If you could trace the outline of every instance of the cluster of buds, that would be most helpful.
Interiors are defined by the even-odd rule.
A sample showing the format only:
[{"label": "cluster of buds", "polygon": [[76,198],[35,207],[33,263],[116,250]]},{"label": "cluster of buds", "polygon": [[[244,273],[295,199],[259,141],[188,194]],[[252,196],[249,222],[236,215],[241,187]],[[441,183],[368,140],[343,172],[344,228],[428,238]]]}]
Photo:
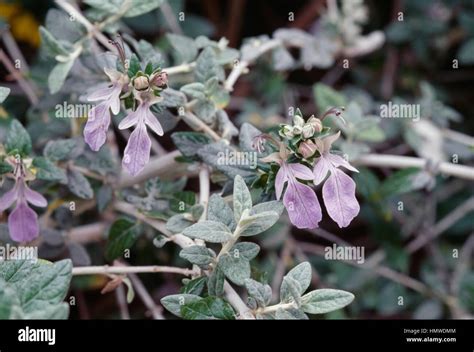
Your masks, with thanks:
[{"label": "cluster of buds", "polygon": [[325,134],[325,132],[328,128],[323,127],[323,122],[324,118],[330,115],[334,115],[340,117],[344,108],[331,108],[323,114],[321,118],[318,118],[313,115],[306,121],[303,117],[301,112],[298,108],[295,112],[292,125],[286,124],[281,124],[279,132],[280,136],[286,139],[292,140],[297,146],[296,150],[303,158],[307,159],[315,155],[318,148],[317,144],[318,138]]},{"label": "cluster of buds", "polygon": [[157,96],[163,89],[167,88],[168,76],[166,72],[165,72],[158,69],[150,75],[140,71],[132,78],[131,83],[132,87],[136,90],[140,92],[148,91],[153,92]]}]

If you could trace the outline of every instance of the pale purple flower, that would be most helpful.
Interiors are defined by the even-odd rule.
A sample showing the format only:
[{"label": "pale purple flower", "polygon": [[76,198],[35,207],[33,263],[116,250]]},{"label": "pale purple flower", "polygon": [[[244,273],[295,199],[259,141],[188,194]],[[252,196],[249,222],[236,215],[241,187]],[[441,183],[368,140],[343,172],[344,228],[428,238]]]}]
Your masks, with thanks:
[{"label": "pale purple flower", "polygon": [[133,176],[139,173],[149,161],[151,146],[151,141],[147,132],[147,126],[153,130],[157,135],[162,136],[164,133],[161,125],[155,116],[150,110],[150,106],[162,99],[158,97],[147,98],[150,96],[145,95],[145,100],[139,99],[140,103],[137,109],[128,114],[119,124],[119,129],[126,129],[136,125],[136,127],[131,134],[124,152],[124,156],[122,162],[122,166]]},{"label": "pale purple flower", "polygon": [[355,195],[355,182],[338,167],[342,167],[355,172],[359,171],[353,167],[341,156],[330,153],[330,149],[333,142],[339,138],[340,132],[336,134],[329,136],[317,142],[321,156],[316,159],[316,163],[313,171],[314,175],[314,184],[317,185],[324,181],[329,173],[330,175],[325,182],[322,190],[324,203],[329,215],[341,228],[349,225],[352,220],[360,212],[360,207]]},{"label": "pale purple flower", "polygon": [[304,180],[313,180],[314,176],[311,170],[307,167],[301,164],[294,163],[290,164],[283,161],[280,164],[280,168],[276,176],[275,185],[277,199],[280,200],[285,183],[288,183],[283,199],[283,203],[287,210],[292,224],[301,229],[306,228],[312,229],[317,227],[322,218],[322,211],[317,197],[313,189],[307,185],[299,182],[297,178]]},{"label": "pale purple flower", "polygon": [[9,232],[12,239],[17,242],[27,242],[32,240],[39,235],[38,217],[34,210],[29,207],[28,203],[38,207],[47,207],[47,200],[39,193],[30,189],[27,185],[23,177],[18,177],[14,187],[0,198],[0,212],[3,212],[16,202],[16,205],[13,211],[9,214],[8,223]]},{"label": "pale purple flower", "polygon": [[99,89],[88,96],[88,101],[102,101],[88,112],[88,120],[84,129],[84,137],[85,141],[93,151],[98,151],[103,144],[105,144],[107,131],[111,120],[110,109],[114,115],[118,114],[120,110],[120,96],[123,87],[127,82],[128,78],[119,72],[111,69],[103,69],[110,79],[112,84],[107,87]]}]

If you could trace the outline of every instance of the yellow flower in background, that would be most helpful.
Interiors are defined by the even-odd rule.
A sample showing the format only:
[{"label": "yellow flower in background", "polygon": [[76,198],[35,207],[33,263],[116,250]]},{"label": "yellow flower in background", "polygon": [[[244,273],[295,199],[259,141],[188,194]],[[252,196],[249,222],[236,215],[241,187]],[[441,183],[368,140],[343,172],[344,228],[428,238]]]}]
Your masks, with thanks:
[{"label": "yellow flower in background", "polygon": [[0,3],[0,17],[4,20],[9,23],[13,37],[19,41],[25,42],[35,47],[38,47],[40,43],[40,37],[38,29],[39,27],[39,23],[31,13],[23,9],[20,5],[11,3]]}]

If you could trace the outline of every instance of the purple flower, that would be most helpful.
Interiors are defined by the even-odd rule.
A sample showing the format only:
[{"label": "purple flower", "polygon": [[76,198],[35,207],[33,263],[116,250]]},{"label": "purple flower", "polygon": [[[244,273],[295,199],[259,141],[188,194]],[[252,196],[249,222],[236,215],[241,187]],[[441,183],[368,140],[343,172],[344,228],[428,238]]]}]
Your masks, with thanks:
[{"label": "purple flower", "polygon": [[147,132],[147,126],[153,130],[157,135],[162,136],[164,132],[161,125],[155,116],[150,110],[150,106],[161,100],[156,96],[150,99],[141,100],[137,109],[126,116],[119,124],[119,129],[125,129],[137,125],[131,134],[124,152],[124,156],[122,162],[122,166],[133,176],[139,173],[149,161],[151,146],[151,141]]},{"label": "purple flower", "polygon": [[283,191],[284,185],[287,181],[287,188],[283,197],[283,202],[288,212],[291,222],[298,228],[316,228],[321,220],[322,216],[321,208],[317,197],[313,189],[307,185],[299,182],[297,178],[304,180],[313,180],[314,176],[311,170],[307,167],[301,164],[289,164],[285,162],[280,162],[281,166],[276,176],[275,185],[277,199],[279,200]]},{"label": "purple flower", "polygon": [[89,111],[88,120],[84,129],[84,137],[85,141],[93,151],[98,151],[103,144],[105,144],[107,131],[111,120],[110,109],[114,115],[118,114],[120,110],[120,96],[123,86],[128,82],[128,78],[119,72],[111,69],[106,68],[104,71],[109,77],[112,83],[110,86],[99,89],[88,96],[88,101],[103,101]]},{"label": "purple flower", "polygon": [[39,193],[30,189],[27,185],[23,177],[17,177],[14,188],[3,195],[0,199],[0,212],[2,212],[9,208],[12,204],[16,202],[16,205],[14,209],[10,214],[8,218],[8,225],[11,238],[17,242],[27,242],[32,240],[39,235],[38,217],[34,210],[29,207],[28,203],[38,207],[47,207],[47,200]]},{"label": "purple flower", "polygon": [[342,167],[355,172],[359,171],[353,167],[342,157],[330,153],[330,149],[333,142],[339,138],[340,132],[330,136],[316,142],[321,155],[317,160],[313,171],[314,175],[314,183],[317,185],[324,181],[329,172],[330,175],[325,182],[322,190],[324,203],[329,215],[341,228],[349,225],[352,220],[360,212],[360,207],[355,195],[355,182],[338,167]]}]

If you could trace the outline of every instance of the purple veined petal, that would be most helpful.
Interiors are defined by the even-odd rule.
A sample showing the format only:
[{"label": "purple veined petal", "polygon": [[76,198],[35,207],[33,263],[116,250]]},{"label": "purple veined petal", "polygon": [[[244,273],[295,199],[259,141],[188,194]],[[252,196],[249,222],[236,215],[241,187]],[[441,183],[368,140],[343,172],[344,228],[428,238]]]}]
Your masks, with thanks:
[{"label": "purple veined petal", "polygon": [[286,168],[283,164],[277,173],[275,180],[275,184],[276,196],[277,200],[280,200],[283,191],[284,185],[288,180],[287,171],[286,173]]},{"label": "purple veined petal", "polygon": [[119,124],[118,128],[122,130],[123,129],[127,129],[137,124],[141,121],[145,121],[145,117],[146,111],[144,110],[142,105],[140,105],[136,110],[129,113]]},{"label": "purple veined petal", "polygon": [[319,185],[326,177],[329,171],[330,164],[329,164],[328,160],[324,157],[320,157],[316,159],[315,165],[313,171],[314,179],[314,183],[315,185]]},{"label": "purple veined petal", "polygon": [[351,171],[356,172],[360,172],[355,168],[349,164],[349,162],[342,157],[338,155],[329,153],[328,152],[325,156],[330,163],[335,167],[341,167],[341,166]]},{"label": "purple veined petal", "polygon": [[311,169],[304,165],[296,163],[291,163],[293,164],[287,164],[287,166],[295,177],[304,180],[313,180],[314,178],[313,171],[312,173]]},{"label": "purple veined petal", "polygon": [[145,121],[146,125],[152,129],[157,135],[162,136],[164,133],[161,125],[155,115],[147,108],[146,113]]},{"label": "purple veined petal", "polygon": [[356,186],[354,181],[340,169],[333,167],[331,169],[331,174],[324,184],[322,190],[324,202],[329,215],[339,226],[341,228],[348,226],[354,217],[359,213],[360,207],[355,195],[355,190]]},{"label": "purple veined petal", "polygon": [[300,183],[295,180],[289,180],[288,186],[283,197],[283,202],[288,212],[292,224],[301,229],[307,228],[311,229],[317,227],[322,218],[322,213],[320,205],[314,190],[308,186]]},{"label": "purple veined petal", "polygon": [[113,114],[116,115],[120,112],[120,96],[122,89],[121,85],[119,83],[115,83],[112,88],[113,88],[113,90],[109,98],[110,107]]},{"label": "purple veined petal", "polygon": [[39,234],[39,228],[38,224],[37,215],[25,202],[18,202],[16,207],[10,214],[8,220],[8,225],[10,236],[14,241],[19,242],[28,242],[36,238]]},{"label": "purple veined petal", "polygon": [[151,145],[151,141],[147,133],[146,127],[144,123],[140,122],[131,134],[124,152],[124,156],[122,162],[122,166],[133,176],[139,173],[144,167],[148,163],[150,154]]},{"label": "purple veined petal", "polygon": [[91,109],[89,112],[88,120],[85,127],[83,132],[85,141],[90,147],[94,151],[98,151],[103,144],[105,143],[107,135],[108,128],[110,124],[111,119],[108,102],[103,102]]},{"label": "purple veined petal", "polygon": [[29,203],[35,206],[40,207],[46,207],[48,203],[44,196],[37,192],[31,189],[26,185],[24,185],[24,191],[23,189],[24,195],[24,196]]},{"label": "purple veined petal", "polygon": [[88,95],[87,100],[89,101],[93,101],[108,100],[113,93],[114,91],[114,86],[108,86],[100,88]]},{"label": "purple veined petal", "polygon": [[9,191],[4,194],[0,199],[0,212],[2,212],[9,208],[17,199],[18,197],[18,183],[16,183],[14,187]]}]

